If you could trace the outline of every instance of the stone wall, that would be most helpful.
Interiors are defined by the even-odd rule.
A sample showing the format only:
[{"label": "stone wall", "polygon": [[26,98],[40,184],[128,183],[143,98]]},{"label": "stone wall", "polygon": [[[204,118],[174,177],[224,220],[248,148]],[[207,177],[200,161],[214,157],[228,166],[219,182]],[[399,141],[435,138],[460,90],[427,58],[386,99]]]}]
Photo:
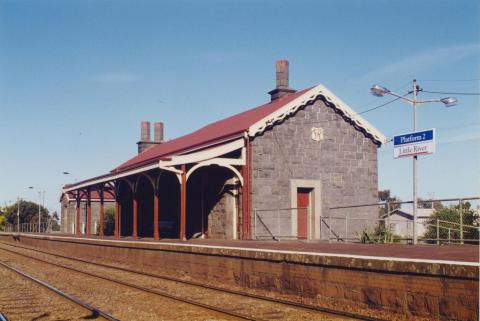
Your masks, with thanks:
[{"label": "stone wall", "polygon": [[227,219],[231,212],[227,206],[227,196],[225,193],[222,197],[215,205],[208,215],[208,237],[216,239],[224,239],[228,238],[227,235],[230,226],[227,223]]},{"label": "stone wall", "polygon": [[230,239],[235,238],[234,228],[236,219],[235,215],[237,212],[238,201],[236,200],[238,192],[238,184],[233,172],[227,168],[219,166],[206,166],[195,171],[189,178],[187,184],[187,216],[186,220],[187,228],[187,238],[195,238],[200,236],[202,231],[206,233],[206,237],[214,239]]},{"label": "stone wall", "polygon": [[233,220],[238,220],[238,205],[239,201],[236,181],[232,178],[226,181],[221,193],[221,197],[212,209],[208,215],[208,233],[209,238],[220,239],[233,239],[237,238],[234,231],[237,223]]},{"label": "stone wall", "polygon": [[[321,99],[305,107],[295,114],[251,141],[252,167],[252,215],[255,216],[255,208],[272,231],[277,231],[280,223],[280,234],[296,237],[296,230],[291,226],[296,223],[296,210],[282,210],[278,213],[277,209],[296,207],[296,194],[295,185],[297,181],[306,180],[318,186],[310,196],[318,201],[313,203],[312,217],[318,217],[309,221],[318,231],[310,238],[320,238],[320,216],[351,217],[366,217],[373,219],[378,217],[377,207],[342,210],[329,210],[330,207],[358,204],[373,203],[378,202],[377,165],[377,145],[361,131],[348,122],[332,108],[327,106]],[[349,224],[349,236],[353,235],[367,225],[373,225],[374,221],[356,221],[355,225]],[[332,229],[340,234],[344,232],[345,220],[332,219]],[[324,137],[319,141],[312,140],[312,128],[321,128]],[[326,225],[322,224],[321,231],[323,238],[328,237]],[[255,217],[252,217],[252,225],[255,225]]]},{"label": "stone wall", "polygon": [[64,199],[62,199],[61,206],[61,232],[64,233],[71,233],[75,232],[72,229],[72,224],[74,224],[75,220],[75,202],[69,202]]}]

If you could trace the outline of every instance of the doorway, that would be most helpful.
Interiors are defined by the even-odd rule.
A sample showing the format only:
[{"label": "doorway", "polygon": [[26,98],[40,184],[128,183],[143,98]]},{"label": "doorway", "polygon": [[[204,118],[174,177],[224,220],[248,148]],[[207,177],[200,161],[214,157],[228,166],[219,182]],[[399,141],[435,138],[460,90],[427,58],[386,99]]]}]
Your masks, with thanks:
[{"label": "doorway", "polygon": [[311,188],[297,188],[297,239],[308,239],[308,214],[310,211],[311,204],[310,199],[311,199],[310,195],[312,190]]}]

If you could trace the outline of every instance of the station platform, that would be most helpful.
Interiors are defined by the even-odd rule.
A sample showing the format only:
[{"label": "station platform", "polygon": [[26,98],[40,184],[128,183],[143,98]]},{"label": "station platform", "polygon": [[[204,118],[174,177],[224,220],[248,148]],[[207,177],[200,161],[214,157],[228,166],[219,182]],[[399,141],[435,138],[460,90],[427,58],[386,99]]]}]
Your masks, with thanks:
[{"label": "station platform", "polygon": [[115,241],[112,236],[101,239],[95,236],[88,238],[62,234],[30,234],[0,233],[0,242],[17,243],[65,255],[73,255],[87,260],[101,261],[205,284],[244,291],[249,293],[283,299],[335,310],[356,311],[361,314],[379,317],[383,319],[410,320],[446,319],[477,320],[479,304],[479,247],[475,245],[446,245],[352,244],[298,241],[253,241],[196,239],[187,241],[171,240],[154,241],[149,238],[134,240],[127,237]]},{"label": "station platform", "polygon": [[[139,238],[135,241],[130,237],[122,237],[118,240],[114,240],[113,236],[105,236],[101,239],[97,236],[86,237],[82,236],[78,237],[71,234],[55,234],[48,235],[51,236],[65,238],[73,238],[83,240],[92,240],[124,243],[125,244],[171,245],[222,248],[253,250],[310,254],[332,256],[339,256],[388,260],[394,260],[418,262],[435,262],[439,263],[443,261],[448,264],[461,264],[461,262],[470,262],[479,264],[480,256],[480,245],[465,245],[451,244],[438,246],[432,245],[380,244],[343,243],[339,242],[316,241],[290,240],[275,241],[271,240],[230,240],[208,239],[191,239],[183,242],[177,239],[163,239],[155,242],[152,238]],[[44,234],[27,233],[23,235],[40,236],[47,236]]]}]

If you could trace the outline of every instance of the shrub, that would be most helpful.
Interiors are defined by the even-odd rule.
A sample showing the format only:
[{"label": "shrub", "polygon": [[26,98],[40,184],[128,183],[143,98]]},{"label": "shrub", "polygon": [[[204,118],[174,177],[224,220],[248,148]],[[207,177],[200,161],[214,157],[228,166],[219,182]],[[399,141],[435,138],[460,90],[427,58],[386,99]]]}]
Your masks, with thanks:
[{"label": "shrub", "polygon": [[400,236],[396,235],[389,229],[382,226],[383,227],[377,227],[373,229],[369,227],[365,227],[359,234],[357,231],[357,237],[361,243],[396,243],[400,242]]}]

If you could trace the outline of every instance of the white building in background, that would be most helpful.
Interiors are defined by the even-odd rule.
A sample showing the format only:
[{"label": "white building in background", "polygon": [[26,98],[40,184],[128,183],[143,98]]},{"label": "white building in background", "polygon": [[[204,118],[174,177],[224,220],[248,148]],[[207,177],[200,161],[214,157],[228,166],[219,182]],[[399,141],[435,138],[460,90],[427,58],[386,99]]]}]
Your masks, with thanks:
[{"label": "white building in background", "polygon": [[[409,209],[399,208],[390,212],[389,215],[385,215],[383,216],[387,221],[390,228],[393,233],[400,236],[403,238],[413,237],[413,208]],[[423,237],[427,228],[428,227],[424,225],[434,212],[434,209],[423,209],[419,208],[417,211],[417,237]]]}]

